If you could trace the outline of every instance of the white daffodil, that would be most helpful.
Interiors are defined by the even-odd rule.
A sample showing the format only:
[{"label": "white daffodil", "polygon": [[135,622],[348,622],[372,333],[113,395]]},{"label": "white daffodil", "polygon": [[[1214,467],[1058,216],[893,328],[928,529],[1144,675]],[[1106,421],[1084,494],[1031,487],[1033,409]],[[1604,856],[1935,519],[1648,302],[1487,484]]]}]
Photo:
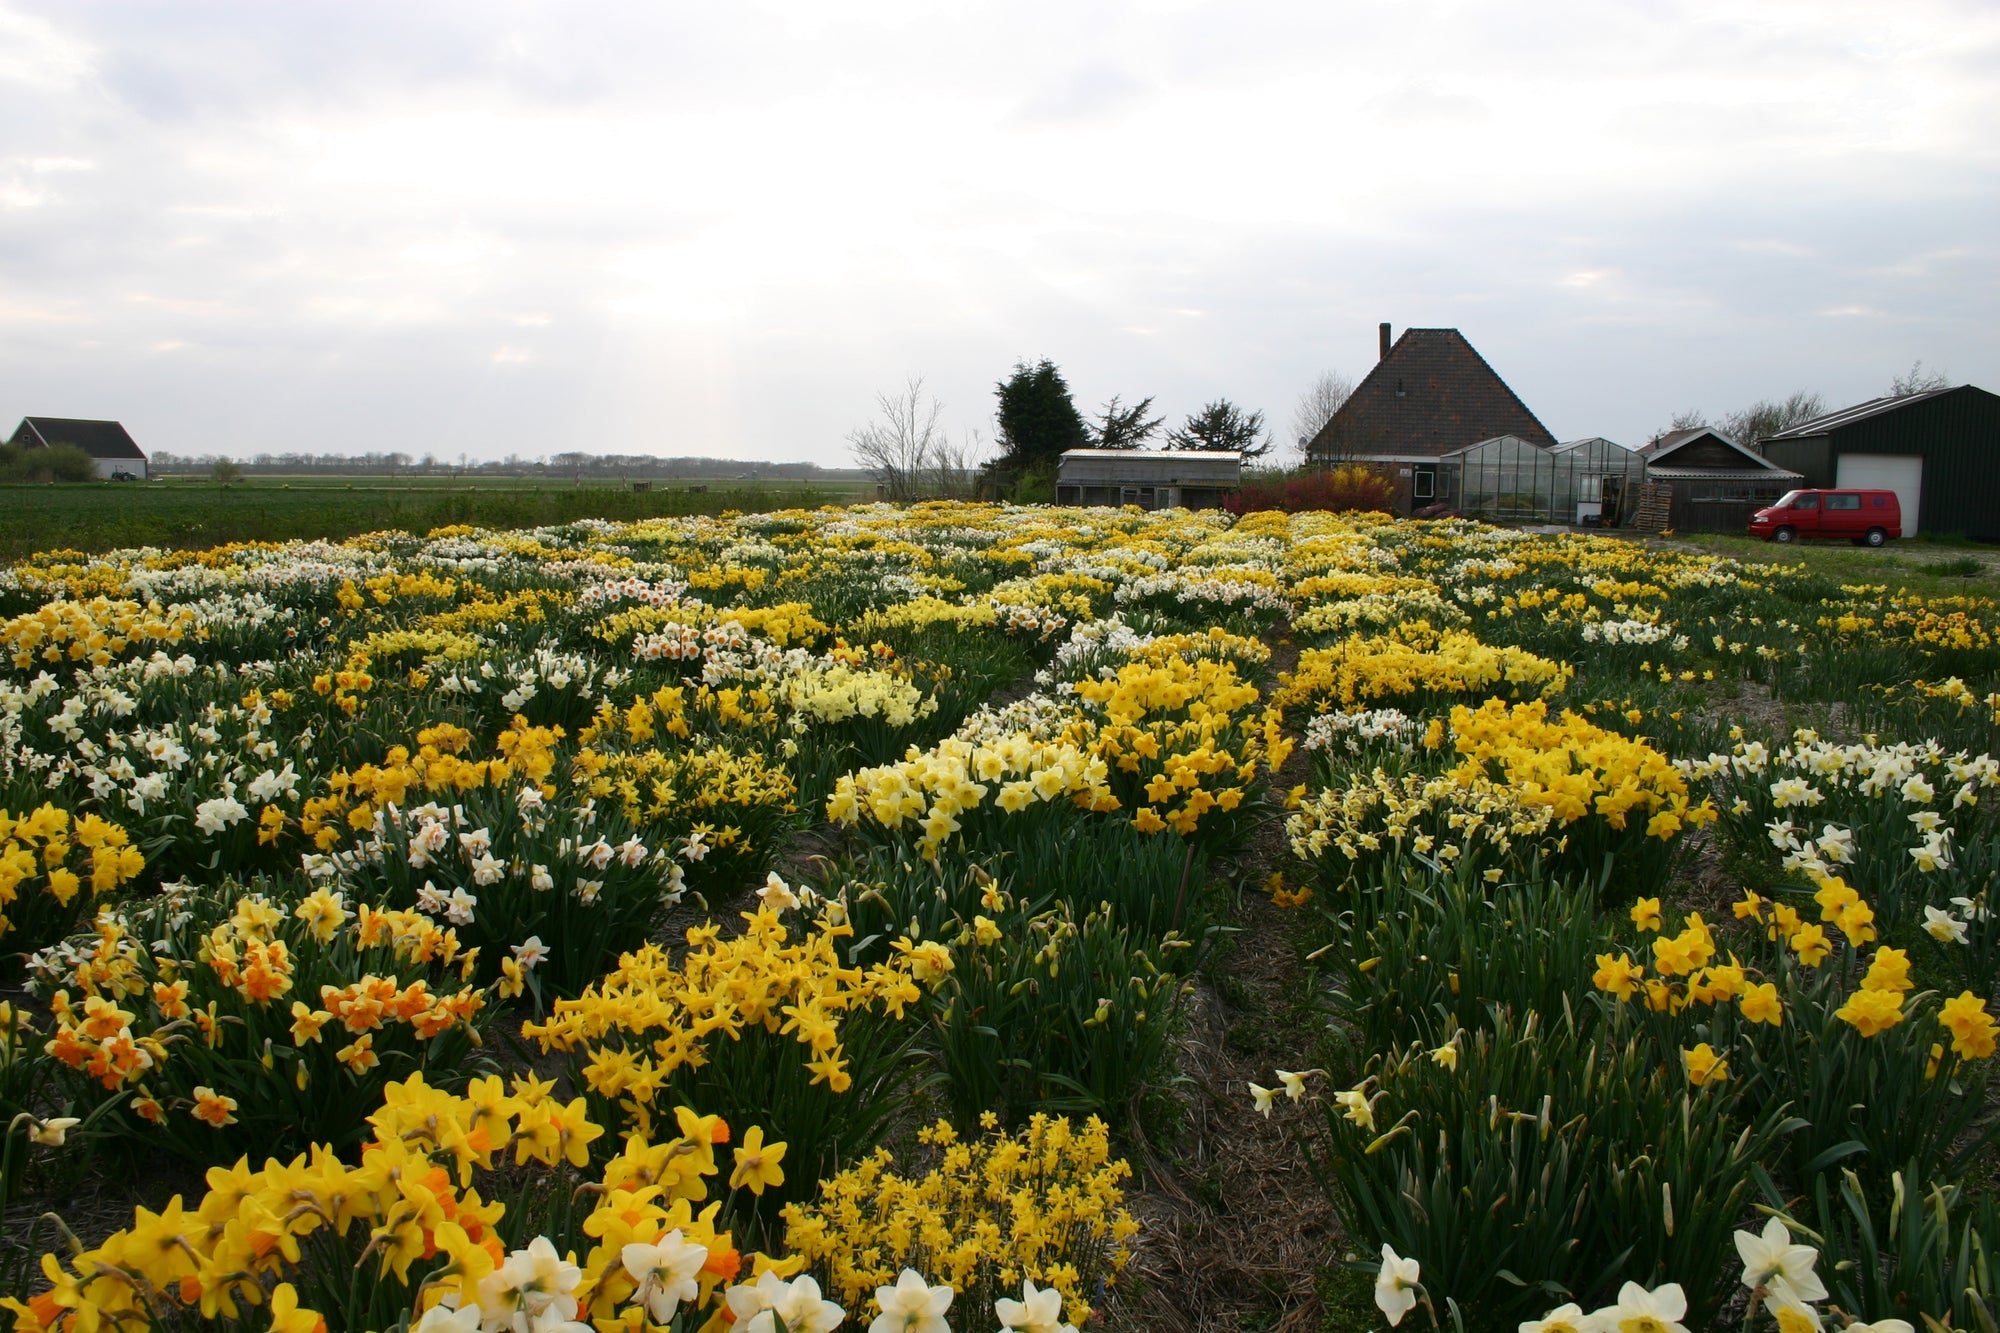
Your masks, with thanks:
[{"label": "white daffodil", "polygon": [[1596,1326],[1590,1316],[1586,1315],[1578,1305],[1570,1303],[1551,1311],[1541,1319],[1520,1322],[1517,1333],[1592,1333]]},{"label": "white daffodil", "polygon": [[1313,1070],[1298,1072],[1276,1070],[1275,1073],[1282,1084],[1288,1097],[1293,1100],[1299,1100],[1305,1094],[1305,1079],[1321,1071]]},{"label": "white daffodil", "polygon": [[1680,1321],[1686,1315],[1686,1299],[1680,1284],[1668,1283],[1649,1291],[1635,1282],[1627,1281],[1621,1289],[1616,1304],[1593,1312],[1590,1318],[1595,1327],[1623,1333],[1690,1333]]},{"label": "white daffodil", "polygon": [[1925,919],[1923,925],[1925,931],[1940,942],[1963,944],[1967,942],[1967,926],[1949,912],[1927,905],[1924,910]]},{"label": "white daffodil", "polygon": [[1062,1321],[1062,1294],[1054,1287],[1038,1289],[1030,1279],[1023,1279],[1022,1300],[1016,1301],[1004,1297],[995,1300],[995,1312],[1005,1329],[1026,1333],[1077,1333],[1075,1326]]},{"label": "white daffodil", "polygon": [[768,1269],[752,1283],[739,1284],[726,1290],[725,1300],[732,1315],[743,1333],[775,1333],[780,1319],[788,1333],[832,1333],[844,1319],[845,1312],[834,1302],[822,1300],[817,1282],[809,1275],[803,1274],[788,1282]]},{"label": "white daffodil", "polygon": [[798,910],[801,906],[801,900],[784,879],[774,871],[768,874],[765,886],[756,891],[756,895],[762,904],[775,912]]},{"label": "white daffodil", "polygon": [[875,1297],[880,1313],[870,1324],[868,1333],[950,1333],[949,1325],[943,1317],[957,1293],[949,1285],[930,1286],[915,1269],[903,1268],[895,1285],[877,1287]]},{"label": "white daffodil", "polygon": [[686,1240],[682,1231],[676,1228],[652,1243],[638,1242],[625,1244],[621,1252],[621,1262],[625,1270],[639,1285],[630,1299],[632,1303],[644,1306],[654,1323],[665,1324],[672,1320],[680,1302],[695,1300],[699,1294],[698,1276],[709,1257],[708,1248]]},{"label": "white daffodil", "polygon": [[482,1311],[477,1302],[456,1308],[441,1304],[430,1308],[412,1328],[412,1333],[478,1333],[482,1326]]},{"label": "white daffodil", "polygon": [[1399,1257],[1391,1246],[1385,1243],[1382,1248],[1382,1259],[1374,1289],[1374,1300],[1392,1327],[1399,1325],[1401,1320],[1419,1302],[1415,1292],[1420,1282],[1420,1266],[1417,1260]]},{"label": "white daffodil", "polygon": [[1247,1086],[1253,1098],[1255,1110],[1268,1119],[1271,1111],[1276,1090],[1264,1087],[1251,1081]]},{"label": "white daffodil", "polygon": [[76,1117],[55,1117],[47,1120],[31,1122],[29,1137],[32,1142],[40,1146],[59,1147],[64,1145],[67,1131],[82,1122]]},{"label": "white daffodil", "polygon": [[1814,1271],[1818,1251],[1808,1246],[1793,1244],[1788,1228],[1776,1217],[1769,1219],[1760,1237],[1744,1230],[1735,1232],[1735,1243],[1744,1264],[1742,1279],[1745,1286],[1753,1289],[1769,1285],[1773,1279],[1781,1279],[1789,1292],[1805,1302],[1826,1299],[1827,1290]]}]

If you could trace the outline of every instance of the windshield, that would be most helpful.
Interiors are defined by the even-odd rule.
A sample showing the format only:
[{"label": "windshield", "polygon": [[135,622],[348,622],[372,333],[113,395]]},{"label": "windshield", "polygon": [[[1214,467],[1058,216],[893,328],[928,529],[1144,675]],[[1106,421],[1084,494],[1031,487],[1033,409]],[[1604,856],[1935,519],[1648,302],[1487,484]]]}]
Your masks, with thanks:
[{"label": "windshield", "polygon": [[1792,507],[1794,500],[1803,493],[1798,490],[1790,490],[1773,503],[1773,508],[1787,508]]}]

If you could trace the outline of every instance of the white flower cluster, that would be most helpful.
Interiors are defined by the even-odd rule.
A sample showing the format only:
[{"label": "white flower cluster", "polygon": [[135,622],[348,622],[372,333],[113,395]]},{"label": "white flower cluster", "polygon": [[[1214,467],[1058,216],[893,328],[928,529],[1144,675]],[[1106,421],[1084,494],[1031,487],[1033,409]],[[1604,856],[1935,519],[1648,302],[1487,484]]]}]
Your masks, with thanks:
[{"label": "white flower cluster", "polygon": [[1332,752],[1338,746],[1358,755],[1368,742],[1383,741],[1405,747],[1416,741],[1418,722],[1397,708],[1386,708],[1349,713],[1329,713],[1316,716],[1308,722],[1303,744],[1308,751]]},{"label": "white flower cluster", "polygon": [[1688,638],[1684,635],[1676,635],[1673,622],[1653,622],[1637,619],[1624,619],[1599,622],[1585,622],[1580,633],[1584,641],[1594,643],[1638,645],[1650,645],[1672,640],[1672,647],[1678,650],[1688,647]]}]

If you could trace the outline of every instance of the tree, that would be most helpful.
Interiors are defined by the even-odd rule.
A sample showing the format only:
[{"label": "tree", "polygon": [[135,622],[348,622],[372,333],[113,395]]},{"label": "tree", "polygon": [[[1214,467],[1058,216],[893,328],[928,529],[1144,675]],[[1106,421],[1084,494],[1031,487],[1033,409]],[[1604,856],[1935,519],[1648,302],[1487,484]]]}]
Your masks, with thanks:
[{"label": "tree", "polygon": [[1046,358],[1032,366],[1019,361],[1010,376],[996,385],[998,431],[1002,454],[1000,465],[1015,471],[1052,467],[1059,455],[1067,450],[1092,447],[1091,430],[1074,404],[1067,383],[1055,365]]},{"label": "tree", "polygon": [[95,481],[98,477],[95,460],[82,449],[72,444],[27,448],[0,442],[0,481],[45,483],[58,482],[73,483]]},{"label": "tree", "polygon": [[966,496],[971,493],[972,457],[977,447],[977,436],[955,442],[941,422],[943,405],[925,392],[922,377],[912,376],[900,392],[877,394],[879,418],[853,430],[846,437],[854,457],[884,489],[886,498],[899,503],[926,498]]},{"label": "tree", "polygon": [[1167,443],[1170,448],[1201,451],[1241,450],[1246,458],[1258,457],[1269,451],[1272,443],[1264,432],[1264,417],[1261,411],[1246,414],[1227,399],[1218,399],[1207,404],[1197,413],[1191,415],[1182,426],[1168,434]]},{"label": "tree", "polygon": [[1891,382],[1890,397],[1903,397],[1926,393],[1950,387],[1950,378],[1941,371],[1925,371],[1921,360],[1916,360],[1908,372],[1895,376]]},{"label": "tree", "polygon": [[1096,447],[1106,449],[1142,449],[1163,423],[1164,417],[1145,417],[1154,400],[1150,396],[1128,408],[1121,408],[1119,397],[1115,395],[1103,407],[1094,429]]},{"label": "tree", "polygon": [[1815,392],[1797,391],[1784,400],[1761,400],[1739,411],[1724,416],[1715,428],[1740,445],[1755,450],[1759,441],[1826,413],[1824,398]]},{"label": "tree", "polygon": [[1302,453],[1350,397],[1356,386],[1353,380],[1337,371],[1327,370],[1301,395],[1294,409],[1292,423]]},{"label": "tree", "polygon": [[226,485],[241,480],[243,474],[241,468],[234,460],[224,457],[217,457],[211,465],[210,474],[213,481]]}]

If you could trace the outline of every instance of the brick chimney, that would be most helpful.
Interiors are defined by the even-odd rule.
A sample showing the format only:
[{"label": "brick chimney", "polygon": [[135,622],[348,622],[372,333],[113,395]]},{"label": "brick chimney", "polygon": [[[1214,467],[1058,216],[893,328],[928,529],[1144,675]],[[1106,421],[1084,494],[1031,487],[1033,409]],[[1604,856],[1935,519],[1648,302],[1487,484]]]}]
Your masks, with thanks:
[{"label": "brick chimney", "polygon": [[1379,325],[1379,359],[1386,360],[1391,348],[1391,323],[1384,322]]}]

